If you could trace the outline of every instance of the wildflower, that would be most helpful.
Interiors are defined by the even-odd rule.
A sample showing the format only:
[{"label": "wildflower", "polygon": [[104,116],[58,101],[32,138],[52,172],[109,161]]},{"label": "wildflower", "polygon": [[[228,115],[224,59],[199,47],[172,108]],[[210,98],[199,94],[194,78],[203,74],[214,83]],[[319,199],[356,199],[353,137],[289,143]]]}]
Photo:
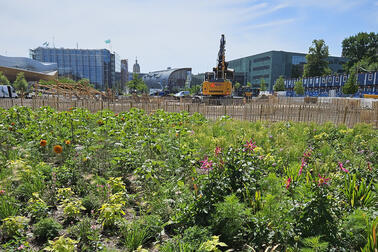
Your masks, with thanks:
[{"label": "wildflower", "polygon": [[201,162],[202,164],[201,169],[203,169],[207,171],[212,169],[213,164],[211,160],[210,162],[207,157],[202,161]]},{"label": "wildflower", "polygon": [[269,138],[273,138],[273,136],[271,135],[269,135]]},{"label": "wildflower", "polygon": [[41,140],[40,141],[40,146],[44,147],[45,146],[47,145],[47,141],[43,139]]},{"label": "wildflower", "polygon": [[371,172],[372,171],[371,164],[370,162],[366,163],[368,164],[368,168]]},{"label": "wildflower", "polygon": [[262,160],[264,159],[264,155],[262,155],[258,156],[259,159]]},{"label": "wildflower", "polygon": [[11,126],[15,126],[15,123],[13,122],[12,121]]},{"label": "wildflower", "polygon": [[318,186],[325,185],[323,184],[327,185],[327,183],[329,179],[329,178],[322,177],[319,173],[318,175],[319,179],[318,180]]},{"label": "wildflower", "polygon": [[24,249],[24,245],[22,243],[17,249],[17,250],[21,250]]},{"label": "wildflower", "polygon": [[299,171],[299,175],[303,174],[302,173],[303,167],[307,165],[307,164],[304,158],[302,158],[301,162],[301,166]]},{"label": "wildflower", "polygon": [[58,154],[59,154],[63,152],[63,149],[61,145],[56,145],[53,147],[53,151]]},{"label": "wildflower", "polygon": [[244,146],[245,147],[244,151],[248,151],[246,150],[252,151],[256,148],[256,144],[254,141],[253,143],[251,139],[249,142],[248,140]]},{"label": "wildflower", "polygon": [[123,117],[120,119],[123,121],[125,121],[125,118]]},{"label": "wildflower", "polygon": [[286,189],[289,189],[291,182],[292,181],[290,177],[289,177],[286,182]]},{"label": "wildflower", "polygon": [[342,162],[338,162],[338,165],[341,170],[347,173],[349,173],[349,170],[343,167],[343,163]]},{"label": "wildflower", "polygon": [[275,161],[272,165],[273,167],[277,166],[277,163]]},{"label": "wildflower", "polygon": [[94,230],[96,229],[96,226],[95,225],[91,225],[91,229]]},{"label": "wildflower", "polygon": [[309,150],[306,150],[303,154],[304,157],[309,158],[311,155],[312,154],[312,150],[311,149],[307,149]]},{"label": "wildflower", "polygon": [[118,117],[118,113],[117,114],[116,112],[115,117]]},{"label": "wildflower", "polygon": [[0,196],[5,194],[5,190],[1,189],[3,190],[0,190]]},{"label": "wildflower", "polygon": [[215,156],[218,156],[221,152],[221,148],[220,147],[216,147],[215,150]]},{"label": "wildflower", "polygon": [[70,140],[66,140],[65,143],[66,145],[70,145],[71,141],[70,143]]}]

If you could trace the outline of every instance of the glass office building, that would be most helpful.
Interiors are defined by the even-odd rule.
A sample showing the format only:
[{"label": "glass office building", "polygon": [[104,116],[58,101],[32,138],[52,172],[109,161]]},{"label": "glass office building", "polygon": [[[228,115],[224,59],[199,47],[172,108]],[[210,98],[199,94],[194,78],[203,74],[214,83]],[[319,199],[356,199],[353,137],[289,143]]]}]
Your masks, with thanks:
[{"label": "glass office building", "polygon": [[[242,58],[229,61],[229,68],[234,69],[236,75],[243,73],[244,75],[244,83],[240,83],[245,86],[248,81],[254,86],[259,86],[261,79],[264,79],[268,86],[268,90],[273,90],[273,86],[276,79],[281,75],[288,79],[291,78],[297,78],[303,75],[304,64],[306,64],[306,55],[307,54],[281,51],[271,51]],[[345,58],[339,57],[334,57],[330,56],[328,59],[330,69],[336,73],[342,73],[343,71],[342,65],[347,61]]]},{"label": "glass office building", "polygon": [[42,62],[50,62],[57,63],[58,71],[58,75],[61,77],[68,77],[76,81],[85,78],[89,79],[90,83],[94,84],[95,88],[101,90],[105,90],[108,88],[112,88],[115,86],[116,78],[116,72],[120,72],[120,60],[118,55],[106,49],[74,49],[56,48],[38,47],[38,48],[30,50],[30,55],[32,59]]}]

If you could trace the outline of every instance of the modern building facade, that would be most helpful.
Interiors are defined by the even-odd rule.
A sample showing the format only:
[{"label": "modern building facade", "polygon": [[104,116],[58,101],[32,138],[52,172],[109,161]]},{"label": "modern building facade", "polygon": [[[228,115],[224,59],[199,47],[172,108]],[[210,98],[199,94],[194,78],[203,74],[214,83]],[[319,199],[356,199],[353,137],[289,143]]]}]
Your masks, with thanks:
[{"label": "modern building facade", "polygon": [[169,68],[165,70],[151,72],[143,76],[143,81],[145,82],[149,89],[155,89],[164,90],[172,92],[178,91],[190,86],[191,80],[191,68]]},{"label": "modern building facade", "polygon": [[18,73],[23,72],[26,80],[29,81],[50,80],[57,79],[58,74],[57,67],[57,63],[44,63],[31,59],[24,57],[8,57],[0,55],[0,71],[7,77],[9,81],[14,81]]},{"label": "modern building facade", "polygon": [[[350,76],[346,74],[342,74],[340,75],[320,76],[316,77],[304,78],[302,79],[303,85],[305,91],[304,96],[328,97],[329,96],[344,96],[342,89],[345,84]],[[378,95],[378,72],[371,72],[367,73],[358,73],[356,77],[357,83],[360,89],[353,95],[356,97],[360,97],[364,94],[371,94]],[[286,93],[287,96],[298,96],[294,90],[295,82],[299,81],[299,79],[287,79],[283,82],[285,83]]]},{"label": "modern building facade", "polygon": [[42,62],[57,63],[58,75],[62,77],[68,77],[74,80],[79,80],[83,78],[89,79],[92,84],[94,84],[96,89],[103,90],[114,87],[116,80],[116,72],[121,72],[121,63],[118,55],[106,49],[74,49],[56,48],[38,47],[38,48],[30,50],[30,55],[32,59]]},{"label": "modern building facade", "polygon": [[[244,74],[244,83],[240,83],[245,86],[248,81],[254,86],[258,86],[260,84],[260,80],[263,78],[267,84],[268,90],[273,90],[273,86],[276,79],[282,74],[285,78],[296,78],[302,76],[304,64],[306,64],[306,54],[302,53],[279,51],[271,51],[254,55],[229,61],[229,68],[234,69],[236,75],[241,75],[240,73]],[[328,59],[330,69],[336,73],[342,73],[343,71],[342,65],[347,61],[346,58],[329,56]]]}]

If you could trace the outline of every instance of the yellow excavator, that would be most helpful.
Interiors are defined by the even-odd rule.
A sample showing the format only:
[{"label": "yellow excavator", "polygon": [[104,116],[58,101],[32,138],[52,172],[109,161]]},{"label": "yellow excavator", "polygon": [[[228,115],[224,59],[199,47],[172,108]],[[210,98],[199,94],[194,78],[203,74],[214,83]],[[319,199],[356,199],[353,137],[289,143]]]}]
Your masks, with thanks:
[{"label": "yellow excavator", "polygon": [[208,97],[219,98],[224,97],[231,96],[232,92],[232,82],[234,74],[232,69],[228,69],[228,64],[225,60],[225,45],[226,43],[224,34],[222,33],[220,43],[220,48],[218,53],[217,66],[213,68],[213,72],[209,72],[205,73],[205,80],[202,85],[202,92],[203,96]]}]

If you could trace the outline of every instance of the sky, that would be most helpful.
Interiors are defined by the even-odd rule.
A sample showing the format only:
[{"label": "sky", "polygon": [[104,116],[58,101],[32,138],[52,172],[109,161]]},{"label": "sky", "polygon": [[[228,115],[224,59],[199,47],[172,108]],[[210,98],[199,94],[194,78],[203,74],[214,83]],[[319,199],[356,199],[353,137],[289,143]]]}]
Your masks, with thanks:
[{"label": "sky", "polygon": [[[216,64],[221,34],[225,34],[226,42],[226,61],[273,50],[278,50],[307,53],[313,39],[324,39],[332,56],[341,56],[341,44],[343,39],[361,32],[378,32],[378,0],[214,0],[6,0],[0,0],[0,55],[23,57],[29,57],[29,49],[38,47],[47,42],[55,47],[93,49],[108,48],[115,52],[123,59],[128,59],[130,72],[137,56],[142,72],[148,72],[177,67],[191,67],[193,73],[210,71]],[[111,44],[104,44],[107,39],[111,39]]]}]

